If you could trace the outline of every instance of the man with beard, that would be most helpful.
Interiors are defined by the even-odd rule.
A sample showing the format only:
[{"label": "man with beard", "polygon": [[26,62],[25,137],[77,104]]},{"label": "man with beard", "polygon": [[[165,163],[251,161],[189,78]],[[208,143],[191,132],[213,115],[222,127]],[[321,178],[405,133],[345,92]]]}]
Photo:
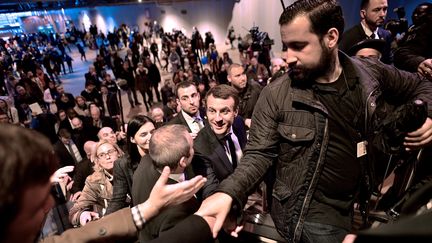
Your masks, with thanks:
[{"label": "man with beard", "polygon": [[392,56],[390,48],[393,39],[390,32],[381,28],[384,23],[387,13],[388,5],[386,0],[361,0],[361,8],[360,12],[361,22],[345,32],[342,36],[339,46],[339,49],[345,52],[349,52],[347,51],[356,44],[365,39],[382,39],[386,41],[386,43],[381,60],[385,63],[390,64],[392,63]]},{"label": "man with beard", "polygon": [[238,112],[241,117],[245,119],[245,124],[248,128],[250,127],[252,114],[261,91],[261,86],[256,82],[254,80],[248,81],[243,66],[239,64],[234,63],[229,66],[227,71],[228,75],[227,78],[232,87],[233,87],[238,91],[239,101],[239,110]]},{"label": "man with beard", "polygon": [[204,122],[203,117],[205,116],[200,114],[200,95],[194,83],[188,81],[184,81],[176,84],[176,90],[177,102],[181,109],[177,116],[170,120],[168,124],[180,124],[186,126],[188,131],[194,140],[200,130],[204,127]]},{"label": "man with beard", "polygon": [[[216,217],[216,224],[213,230],[214,237],[218,233],[231,208],[241,209],[244,205],[248,195],[263,179],[267,172],[275,172],[272,184],[271,214],[278,232],[289,242],[341,242],[351,229],[354,202],[357,198],[361,185],[370,185],[370,170],[381,161],[373,161],[372,144],[369,140],[374,131],[370,123],[390,105],[399,106],[416,99],[431,103],[432,83],[426,81],[417,74],[404,72],[375,60],[351,58],[339,51],[338,41],[344,27],[342,10],[335,0],[299,0],[285,9],[279,20],[282,41],[287,48],[286,56],[290,71],[271,83],[263,89],[254,110],[248,143],[242,159],[232,174],[220,183],[216,193],[204,200],[197,214]],[[406,134],[403,146],[408,149],[417,149],[430,144],[432,140],[432,107],[428,107],[428,117],[422,126],[415,131]],[[232,234],[236,235],[239,228],[231,227]]]}]

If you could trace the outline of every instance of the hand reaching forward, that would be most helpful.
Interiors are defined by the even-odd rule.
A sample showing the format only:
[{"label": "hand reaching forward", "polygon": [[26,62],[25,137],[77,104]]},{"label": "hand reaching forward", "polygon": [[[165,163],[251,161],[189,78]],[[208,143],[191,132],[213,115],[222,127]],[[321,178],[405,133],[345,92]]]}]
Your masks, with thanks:
[{"label": "hand reaching forward", "polygon": [[208,217],[213,217],[215,220],[214,225],[209,227],[212,227],[213,237],[216,238],[226,219],[231,207],[233,199],[228,194],[218,192],[205,199],[201,205],[199,209],[195,214],[200,216],[206,219]]},{"label": "hand reaching forward", "polygon": [[66,166],[61,168],[60,168],[56,171],[54,173],[51,177],[50,179],[51,183],[58,182],[65,182],[66,185],[67,183],[67,182],[70,178],[67,173],[71,172],[74,170],[74,166]]}]

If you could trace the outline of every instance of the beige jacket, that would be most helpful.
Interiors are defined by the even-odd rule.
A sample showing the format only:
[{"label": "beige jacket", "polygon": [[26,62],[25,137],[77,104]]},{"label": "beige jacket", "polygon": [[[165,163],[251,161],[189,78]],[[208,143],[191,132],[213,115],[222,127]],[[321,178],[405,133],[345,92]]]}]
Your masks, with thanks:
[{"label": "beige jacket", "polygon": [[99,170],[101,171],[96,171],[91,175],[87,177],[84,188],[80,196],[73,206],[70,210],[69,214],[69,218],[72,224],[76,226],[80,225],[80,216],[83,211],[93,211],[99,213],[99,217],[102,217],[105,213],[108,203],[112,196],[113,191],[112,182],[113,176],[104,170]]}]

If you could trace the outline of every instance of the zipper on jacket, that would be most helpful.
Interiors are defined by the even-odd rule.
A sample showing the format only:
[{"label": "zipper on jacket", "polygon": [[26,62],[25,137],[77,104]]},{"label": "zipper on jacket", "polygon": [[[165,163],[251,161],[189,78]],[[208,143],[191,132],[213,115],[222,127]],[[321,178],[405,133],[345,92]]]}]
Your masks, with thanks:
[{"label": "zipper on jacket", "polygon": [[[323,152],[322,146],[324,145],[324,140],[327,136],[328,124],[328,119],[326,118],[325,128],[324,132],[323,141],[321,145],[321,148],[319,158],[316,166],[315,171],[312,178],[310,183],[304,200],[303,201],[302,207],[300,212],[298,221],[295,228],[293,236],[293,242],[297,242],[301,239],[297,239],[297,232],[300,225],[300,222],[304,213],[305,207],[305,202],[309,200],[307,199],[312,196],[310,192],[314,181],[316,180],[317,175],[317,171],[318,167],[322,161],[321,162],[322,158]],[[301,237],[301,233],[300,236],[298,237]]]}]

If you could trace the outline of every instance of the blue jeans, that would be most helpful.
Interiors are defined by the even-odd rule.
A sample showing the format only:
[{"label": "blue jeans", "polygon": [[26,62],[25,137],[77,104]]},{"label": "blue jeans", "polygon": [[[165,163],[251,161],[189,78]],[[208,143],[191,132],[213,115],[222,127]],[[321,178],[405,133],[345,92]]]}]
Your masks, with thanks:
[{"label": "blue jeans", "polygon": [[301,243],[338,243],[342,242],[344,238],[349,232],[345,229],[335,226],[318,223],[312,222],[304,222],[304,224],[301,239]]}]

